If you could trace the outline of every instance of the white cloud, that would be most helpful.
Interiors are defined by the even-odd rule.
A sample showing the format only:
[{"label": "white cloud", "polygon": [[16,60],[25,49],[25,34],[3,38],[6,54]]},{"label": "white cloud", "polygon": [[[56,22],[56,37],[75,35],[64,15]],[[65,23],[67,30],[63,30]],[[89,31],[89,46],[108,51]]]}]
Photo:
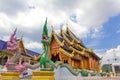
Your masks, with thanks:
[{"label": "white cloud", "polygon": [[[46,17],[48,17],[48,21],[49,31],[51,27],[50,27],[52,24],[57,32],[60,28],[60,24],[64,24],[68,23],[69,27],[73,33],[75,33],[77,36],[82,37],[82,38],[87,36],[87,34],[89,34],[92,29],[93,31],[93,35],[90,37],[96,37],[96,35],[100,37],[102,37],[98,35],[102,35],[101,31],[99,31],[100,27],[104,24],[102,23],[108,22],[106,21],[110,19],[109,18],[117,15],[120,14],[120,10],[119,3],[120,5],[120,0],[103,0],[105,1],[97,0],[90,0],[92,1],[86,0],[56,0],[47,0],[49,1],[41,0],[31,0],[27,1],[23,0],[12,1],[13,3],[9,2],[5,1],[7,0],[1,1],[0,2],[3,5],[0,5],[0,31],[1,29],[0,34],[2,36],[10,36],[11,33],[14,29],[16,26],[18,29],[18,36],[21,36],[23,33],[25,38],[26,38],[33,42],[31,43],[26,44],[28,48],[32,48],[31,44],[35,44],[34,45],[36,48],[38,44],[38,42],[41,38],[42,28]],[[72,15],[75,14],[76,16],[77,23],[73,21],[70,20],[70,16]],[[34,7],[35,8],[30,8],[30,6]],[[39,47],[37,48],[40,48],[40,44]],[[27,39],[26,41],[28,41]],[[13,4],[14,3],[16,4]]]},{"label": "white cloud", "polygon": [[97,28],[91,30],[91,35],[90,33],[91,38],[99,38],[104,37],[104,32],[102,31],[102,27],[104,26],[101,26]]},{"label": "white cloud", "polygon": [[0,12],[3,13],[4,13],[11,16],[12,15],[13,16],[17,14],[19,12],[27,10],[28,5],[26,0],[10,0],[12,1],[8,0],[1,0],[0,3]]},{"label": "white cloud", "polygon": [[42,44],[37,42],[32,42],[25,44],[25,47],[28,49],[41,49],[42,48]]},{"label": "white cloud", "polygon": [[97,53],[97,54],[102,56],[106,51],[108,49],[95,49],[95,53]]}]

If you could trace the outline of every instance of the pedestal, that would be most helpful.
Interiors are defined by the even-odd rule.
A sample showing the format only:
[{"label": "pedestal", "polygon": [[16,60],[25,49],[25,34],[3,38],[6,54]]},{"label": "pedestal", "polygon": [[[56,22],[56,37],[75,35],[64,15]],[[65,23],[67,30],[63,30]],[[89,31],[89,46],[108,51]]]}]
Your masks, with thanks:
[{"label": "pedestal", "polygon": [[41,71],[37,72],[33,72],[32,75],[32,80],[55,80],[54,77],[54,72],[52,71]]},{"label": "pedestal", "polygon": [[2,72],[1,75],[1,80],[20,80],[19,76],[20,74],[16,72]]},{"label": "pedestal", "polygon": [[0,75],[0,80],[2,80],[1,77],[1,72]]}]

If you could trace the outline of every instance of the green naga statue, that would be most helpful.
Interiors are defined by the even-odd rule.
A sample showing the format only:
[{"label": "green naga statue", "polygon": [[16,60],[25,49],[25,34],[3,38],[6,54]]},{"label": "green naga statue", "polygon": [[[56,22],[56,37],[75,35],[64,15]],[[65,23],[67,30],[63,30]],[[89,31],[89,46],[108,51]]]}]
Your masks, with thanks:
[{"label": "green naga statue", "polygon": [[40,66],[41,70],[46,70],[44,71],[48,70],[47,68],[47,65],[45,64],[49,63],[51,66],[51,68],[49,70],[52,70],[53,72],[54,68],[54,64],[52,60],[48,58],[49,50],[50,45],[50,41],[51,41],[48,35],[47,22],[47,17],[43,28],[42,39],[42,43],[44,51],[42,54],[40,61]]}]

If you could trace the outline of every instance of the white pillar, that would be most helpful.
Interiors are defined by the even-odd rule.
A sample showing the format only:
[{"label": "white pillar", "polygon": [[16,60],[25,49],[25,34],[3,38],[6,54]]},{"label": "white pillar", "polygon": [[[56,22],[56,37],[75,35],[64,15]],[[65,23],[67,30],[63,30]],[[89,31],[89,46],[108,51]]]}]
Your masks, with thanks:
[{"label": "white pillar", "polygon": [[21,64],[21,57],[19,60],[19,64]]},{"label": "white pillar", "polygon": [[29,63],[30,65],[30,61],[29,59]]},{"label": "white pillar", "polygon": [[7,60],[8,62],[9,60],[9,55]]}]

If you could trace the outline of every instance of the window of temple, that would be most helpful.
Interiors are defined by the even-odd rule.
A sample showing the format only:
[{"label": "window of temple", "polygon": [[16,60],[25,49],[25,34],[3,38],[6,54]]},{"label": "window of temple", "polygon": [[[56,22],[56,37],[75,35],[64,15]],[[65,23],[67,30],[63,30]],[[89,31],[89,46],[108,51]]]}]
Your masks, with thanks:
[{"label": "window of temple", "polygon": [[64,63],[68,63],[68,60],[64,60]]}]

